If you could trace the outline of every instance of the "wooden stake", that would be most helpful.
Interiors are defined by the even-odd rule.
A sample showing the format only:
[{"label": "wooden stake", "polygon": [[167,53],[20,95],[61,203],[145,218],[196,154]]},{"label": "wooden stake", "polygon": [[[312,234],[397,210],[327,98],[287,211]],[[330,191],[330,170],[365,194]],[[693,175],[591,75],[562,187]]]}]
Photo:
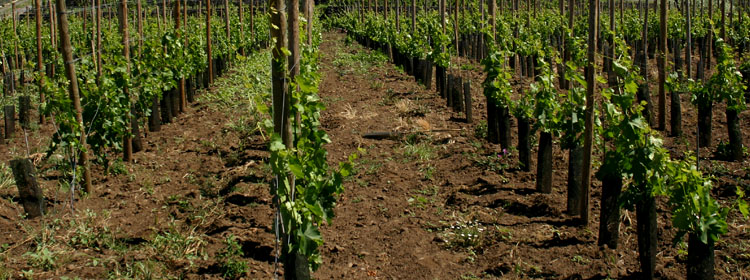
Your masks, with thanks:
[{"label": "wooden stake", "polygon": [[458,19],[459,5],[459,0],[454,0],[455,4],[454,15],[454,43],[457,54],[458,54],[459,48],[459,23]]},{"label": "wooden stake", "polygon": [[210,23],[211,13],[211,0],[206,0],[206,23],[207,57],[208,68],[209,84],[213,84],[213,70],[214,72],[213,66],[211,46],[211,27]]},{"label": "wooden stake", "polygon": [[41,107],[42,104],[46,103],[44,91],[42,90],[45,78],[44,75],[42,51],[41,30],[42,29],[41,22],[41,0],[35,0],[36,22],[37,56],[37,70],[39,74],[38,88],[39,92],[40,99],[39,101],[40,105],[39,112],[39,123],[44,125],[45,121],[45,114],[42,112]]},{"label": "wooden stake", "polygon": [[[179,108],[179,112],[182,113],[186,111],[187,103],[185,83],[185,77],[181,77],[178,82],[179,92],[179,102],[178,106]],[[180,17],[182,10],[180,6],[180,1],[179,0],[175,1],[174,0],[173,15],[175,23],[175,28],[177,31],[177,38],[179,39],[181,35],[180,29],[182,28],[182,21]]]},{"label": "wooden stake", "polygon": [[[60,35],[61,36],[62,52],[65,70],[69,83],[70,98],[73,104],[74,109],[76,112],[76,121],[79,123],[80,143],[82,147],[86,147],[86,133],[82,115],[82,108],[80,100],[78,84],[72,51],[65,2],[65,0],[56,0],[58,16],[57,16]],[[80,152],[80,162],[83,166],[83,187],[85,192],[91,193],[92,189],[92,184],[87,151],[84,150]]]},{"label": "wooden stake", "polygon": [[[127,0],[122,0],[119,7],[118,19],[119,23],[119,31],[122,36],[123,51],[122,51],[124,59],[125,59],[127,76],[130,72],[130,66],[129,61],[130,57],[128,29],[127,14],[128,13],[127,6]],[[130,126],[127,126],[125,134],[123,137],[123,162],[132,162],[133,145]],[[122,89],[130,102],[129,90],[127,86]],[[134,119],[133,112],[127,112],[126,119]]]},{"label": "wooden stake", "polygon": [[229,16],[230,18],[229,11],[229,0],[224,0],[224,8],[225,12],[224,14],[225,20],[226,38],[227,42],[230,42],[231,30],[230,21]]},{"label": "wooden stake", "polygon": [[[312,47],[313,41],[313,28],[314,12],[315,0],[307,0],[307,8],[306,6],[307,12],[306,18],[307,20],[307,40],[308,40],[307,44]],[[389,0],[385,0],[386,6],[386,12],[385,10],[386,16],[386,20],[387,18],[387,1]]]},{"label": "wooden stake", "polygon": [[[246,55],[245,51],[245,47],[243,43],[244,41],[244,20],[243,1],[245,0],[239,0],[239,8],[240,38],[240,53],[243,57],[244,56]],[[187,13],[185,17],[187,18]]]},{"label": "wooden stake", "polygon": [[412,35],[416,35],[416,0],[412,0],[411,11]]},{"label": "wooden stake", "polygon": [[586,73],[587,88],[585,114],[584,148],[581,184],[583,188],[583,197],[580,208],[582,226],[586,227],[589,224],[590,208],[591,162],[593,143],[593,129],[595,89],[595,66],[596,38],[598,23],[598,10],[599,0],[589,0],[589,6],[588,25],[589,29],[588,42],[588,52],[587,50],[588,63]]},{"label": "wooden stake", "polygon": [[665,87],[666,77],[667,49],[667,0],[660,0],[660,33],[658,47],[659,47],[658,54],[658,80],[659,102],[659,108],[658,129],[662,131],[666,130],[666,91]]},{"label": "wooden stake", "polygon": [[[142,7],[141,0],[137,0],[136,8],[137,16],[138,39],[138,56],[140,57],[142,56],[143,36],[143,24]],[[101,0],[96,0],[99,1]]]}]

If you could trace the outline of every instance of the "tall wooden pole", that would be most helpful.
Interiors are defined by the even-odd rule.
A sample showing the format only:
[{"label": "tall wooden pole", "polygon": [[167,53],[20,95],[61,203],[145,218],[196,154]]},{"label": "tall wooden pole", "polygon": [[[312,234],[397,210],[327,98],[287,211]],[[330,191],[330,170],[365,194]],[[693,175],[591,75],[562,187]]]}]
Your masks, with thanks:
[{"label": "tall wooden pole", "polygon": [[491,5],[490,10],[490,17],[492,29],[492,33],[493,43],[497,40],[495,40],[496,36],[496,11],[497,9],[496,0],[490,0]]},{"label": "tall wooden pole", "polygon": [[275,40],[275,44],[272,50],[273,59],[272,62],[272,89],[274,128],[274,133],[282,134],[282,138],[287,138],[287,141],[282,141],[291,145],[291,129],[289,119],[289,107],[290,101],[289,97],[286,93],[286,71],[287,57],[284,53],[283,49],[287,48],[287,25],[284,8],[282,0],[270,0],[269,3],[271,10],[271,24],[279,28],[271,28],[271,35]]},{"label": "tall wooden pole", "polygon": [[[16,14],[16,3],[14,0],[11,5],[11,12],[13,33],[14,37],[18,37],[17,33]],[[17,69],[21,68],[18,48],[18,44],[17,40],[14,40],[14,64]],[[12,73],[13,69],[11,69]]]},{"label": "tall wooden pole", "polygon": [[720,31],[720,35],[722,39],[726,42],[727,41],[726,32],[726,13],[725,8],[726,10],[726,4],[725,0],[721,0],[720,5],[721,20],[720,25],[721,23]]},{"label": "tall wooden pole", "polygon": [[395,0],[396,4],[396,27],[397,31],[401,31],[400,19],[400,15],[401,9],[400,4],[401,0]]},{"label": "tall wooden pole", "polygon": [[229,0],[224,0],[224,7],[225,11],[224,15],[225,19],[225,26],[226,38],[227,42],[230,42],[231,30],[230,22],[229,7]]},{"label": "tall wooden pole", "polygon": [[411,15],[412,35],[415,35],[416,33],[416,0],[412,0],[411,9]]},{"label": "tall wooden pole", "polygon": [[598,17],[598,10],[599,0],[589,0],[589,6],[588,25],[589,29],[588,38],[588,47],[587,54],[588,60],[586,68],[586,77],[587,85],[585,116],[584,147],[581,184],[583,188],[584,197],[581,201],[580,211],[582,224],[587,227],[590,214],[590,208],[589,204],[590,198],[591,172],[591,160],[593,144],[593,126],[594,112],[595,86],[595,56],[597,39]]},{"label": "tall wooden pole", "polygon": [[458,19],[459,13],[459,0],[454,0],[454,45],[457,53],[458,55],[459,47],[459,23]]},{"label": "tall wooden pole", "polygon": [[642,83],[638,89],[638,97],[640,101],[646,101],[646,105],[642,113],[649,125],[653,125],[654,120],[653,117],[653,107],[650,96],[648,64],[648,34],[649,0],[645,0],[644,11],[644,17],[640,50],[641,57],[640,58],[640,65],[641,75],[643,79]]},{"label": "tall wooden pole", "polygon": [[[288,30],[288,49],[290,53],[288,61],[288,70],[289,76],[293,81],[300,73],[300,45],[299,22],[299,0],[287,0]],[[309,273],[309,265],[306,257],[300,254],[299,249],[293,249],[293,244],[289,244],[287,236],[296,232],[295,226],[293,223],[291,229],[285,229],[284,235],[283,250],[288,253],[284,258],[284,271],[285,279],[302,280],[306,280],[310,278]],[[291,121],[289,121],[287,127],[288,131],[284,130],[282,138],[287,148],[293,148],[294,136],[291,131]],[[288,112],[290,107],[297,102],[291,97],[291,93],[287,92],[285,100],[289,102],[284,104],[283,110],[288,111],[284,121],[287,122],[291,116]],[[294,176],[289,174],[290,189],[294,190]],[[289,202],[294,201],[294,193],[287,198]],[[295,117],[298,125],[300,121],[299,112]],[[287,90],[290,90],[287,86]]]},{"label": "tall wooden pole", "polygon": [[[40,76],[39,79],[39,91],[40,101],[39,99],[40,106],[45,103],[45,95],[43,90],[42,90],[45,78],[44,75],[42,49],[41,32],[42,28],[41,21],[42,16],[41,9],[41,0],[35,0],[36,22],[37,51],[37,70]],[[44,125],[45,121],[45,116],[43,112],[39,109],[39,123]]]},{"label": "tall wooden pole", "polygon": [[659,108],[658,129],[662,131],[666,130],[666,91],[665,87],[666,77],[667,49],[667,0],[660,0],[660,33],[658,47],[659,47],[658,56],[658,72]]},{"label": "tall wooden pole", "polygon": [[211,14],[211,0],[206,0],[206,24],[207,52],[208,73],[209,79],[209,84],[213,84],[213,71],[214,71],[212,63],[211,37],[211,26],[210,22]]},{"label": "tall wooden pole", "polygon": [[[442,31],[444,35],[446,32],[446,0],[439,0],[440,2],[440,9],[441,25]],[[396,0],[397,2],[398,4],[398,0]]]},{"label": "tall wooden pole", "polygon": [[[241,44],[240,49],[240,53],[243,57],[244,56],[246,55],[245,50],[245,46],[243,45],[244,39],[244,13],[243,4],[244,0],[239,0],[239,16],[240,40]],[[187,19],[187,14],[185,16]]]},{"label": "tall wooden pole", "polygon": [[[706,70],[710,69],[713,51],[712,52],[713,40],[713,32],[714,31],[710,30],[706,33],[708,33],[706,36],[708,39],[703,43],[706,44],[705,60],[707,61],[703,65]],[[709,20],[713,21],[713,12],[714,14],[713,5],[713,0],[707,0],[708,2],[708,16]],[[704,73],[702,78],[705,80],[705,75]]]},{"label": "tall wooden pole", "polygon": [[250,0],[250,11],[249,9],[250,15],[250,29],[251,41],[254,41],[255,36],[254,35],[255,31],[254,26],[254,13],[255,9],[254,0]]},{"label": "tall wooden pole", "polygon": [[[124,57],[126,65],[126,70],[129,76],[130,70],[130,66],[129,62],[130,56],[128,29],[128,19],[127,0],[122,0],[119,9],[118,17],[119,21],[119,30],[122,36],[122,40],[123,48],[122,53]],[[131,135],[132,131],[128,125],[128,127],[123,138],[123,162],[131,162],[133,152],[132,139]],[[125,95],[130,100],[129,90],[126,85],[123,89]],[[128,120],[133,118],[133,112],[128,112],[126,118]]]},{"label": "tall wooden pole", "polygon": [[[175,24],[175,30],[177,31],[177,35],[178,40],[182,37],[181,33],[182,23],[181,14],[182,10],[180,4],[180,0],[178,0],[173,2],[173,16]],[[184,113],[186,110],[187,106],[186,87],[186,83],[184,75],[178,82],[179,92],[179,112]]]},{"label": "tall wooden pole", "polygon": [[88,156],[86,149],[86,134],[82,114],[82,109],[80,100],[78,84],[72,51],[67,15],[65,0],[56,0],[57,10],[58,14],[57,16],[62,48],[62,53],[66,75],[69,81],[69,96],[73,104],[74,109],[76,112],[76,120],[79,125],[80,143],[83,148],[80,152],[80,158],[79,162],[83,165],[83,187],[85,192],[91,193],[92,189],[92,184]]},{"label": "tall wooden pole", "polygon": [[[307,0],[307,8],[306,6],[307,13],[306,17],[307,21],[307,40],[308,40],[307,44],[310,46],[314,45],[313,44],[313,28],[314,12],[315,0]],[[385,0],[386,5],[385,9],[386,19],[387,17],[387,1],[389,0]]]},{"label": "tall wooden pole", "polygon": [[[55,12],[55,7],[52,3],[52,0],[47,0],[48,2],[50,17],[50,32],[51,46],[53,50],[57,50],[57,45],[58,47],[57,40],[56,29],[57,17]],[[51,70],[50,73],[53,78],[55,75],[55,63],[53,62],[51,66]],[[55,61],[57,57],[57,51],[53,53],[54,58],[56,58],[52,61]]]},{"label": "tall wooden pole", "polygon": [[[137,18],[138,40],[138,54],[139,58],[142,54],[143,38],[143,22],[142,9],[142,5],[141,0],[137,0],[136,13],[137,11]],[[101,0],[96,0],[99,1]]]},{"label": "tall wooden pole", "polygon": [[[686,62],[686,73],[687,73],[686,77],[690,77],[692,69],[691,63],[692,59],[692,46],[691,27],[692,21],[691,23],[690,1],[686,1],[686,45],[685,56]],[[679,55],[678,53],[674,55]]]}]

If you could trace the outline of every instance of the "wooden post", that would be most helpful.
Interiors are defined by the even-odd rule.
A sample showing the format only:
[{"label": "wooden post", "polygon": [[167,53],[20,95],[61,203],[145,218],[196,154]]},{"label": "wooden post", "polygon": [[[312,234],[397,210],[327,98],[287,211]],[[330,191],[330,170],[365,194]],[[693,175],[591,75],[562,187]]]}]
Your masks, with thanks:
[{"label": "wooden post", "polygon": [[[187,102],[185,85],[185,77],[180,77],[178,84],[178,96],[176,96],[178,101],[177,108],[179,109],[179,113],[185,112],[187,106]],[[182,36],[181,31],[182,25],[181,14],[182,10],[180,6],[180,1],[174,1],[173,14],[175,25],[175,29],[177,32],[177,36],[178,40]]]},{"label": "wooden post", "polygon": [[[184,2],[182,6],[183,8],[183,14],[182,16],[183,20],[183,24],[182,24],[184,31],[183,29],[183,34],[188,34],[189,31],[187,22],[188,16],[187,8],[188,4],[188,0],[184,0]],[[183,48],[188,48],[188,37],[190,36],[185,35],[184,38],[184,43]]]},{"label": "wooden post", "polygon": [[667,0],[660,0],[660,30],[658,59],[659,75],[658,79],[659,101],[659,110],[658,129],[663,131],[666,130],[666,91],[665,87],[666,77],[667,49]]},{"label": "wooden post", "polygon": [[[78,84],[73,58],[69,32],[65,0],[56,0],[58,16],[57,16],[62,47],[62,52],[65,70],[69,83],[70,98],[76,113],[76,120],[79,124],[80,142],[81,146],[86,147],[86,134],[82,114],[82,108],[80,100]],[[80,162],[83,166],[83,186],[86,193],[91,193],[92,189],[91,174],[90,175],[88,156],[87,152],[81,150],[80,155]]]},{"label": "wooden post", "polygon": [[42,53],[41,30],[42,29],[41,22],[42,13],[41,12],[41,0],[35,0],[36,24],[37,50],[37,70],[40,76],[39,77],[38,83],[40,109],[39,112],[39,123],[44,125],[45,121],[45,116],[41,109],[41,104],[46,103],[44,91],[42,90],[44,82],[44,70]]},{"label": "wooden post", "polygon": [[489,0],[491,1],[491,5],[490,10],[491,8],[490,14],[492,30],[492,36],[493,44],[496,40],[495,41],[496,35],[496,11],[497,9],[496,0]]},{"label": "wooden post", "polygon": [[[123,48],[122,53],[125,60],[127,76],[130,72],[130,66],[129,61],[130,57],[128,29],[127,0],[122,0],[119,7],[118,19],[119,23],[119,31],[122,36],[122,40]],[[130,127],[127,127],[125,134],[123,137],[123,162],[131,162],[133,152],[132,139]],[[123,92],[130,102],[129,88],[125,85]],[[126,119],[130,119],[135,122],[133,112],[131,111],[126,114]]]},{"label": "wooden post", "polygon": [[290,52],[288,63],[288,69],[290,77],[292,80],[299,75],[300,71],[299,65],[300,61],[299,34],[299,0],[287,0],[288,28],[288,49]]},{"label": "wooden post", "polygon": [[[224,0],[224,6],[225,14],[224,12],[225,22],[225,26],[226,38],[227,42],[230,42],[231,29],[229,17],[229,0]],[[179,14],[178,12],[178,16],[179,18]],[[176,6],[179,7],[179,6],[180,5]],[[227,59],[229,58],[224,58]]]},{"label": "wooden post", "polygon": [[412,35],[416,35],[416,0],[412,0],[411,9],[411,22],[412,32],[411,30]]},{"label": "wooden post", "polygon": [[253,45],[255,46],[255,39],[254,32],[255,34],[254,23],[254,19],[255,7],[254,0],[250,0],[250,29],[251,41],[253,41]]},{"label": "wooden post", "polygon": [[589,6],[588,25],[589,29],[588,40],[588,48],[587,53],[588,61],[586,73],[587,88],[585,114],[584,148],[581,184],[583,188],[583,197],[580,208],[582,226],[587,226],[589,221],[590,211],[589,203],[590,199],[591,171],[591,160],[593,144],[593,127],[595,88],[595,65],[596,37],[598,25],[598,10],[599,0],[589,0]]},{"label": "wooden post", "polygon": [[[704,55],[705,59],[703,66],[705,70],[709,70],[711,63],[713,51],[712,52],[713,44],[713,32],[709,31],[707,35],[706,34],[707,39],[704,39],[704,42],[706,50]],[[713,5],[713,0],[708,0],[708,16],[709,20],[713,20],[713,12],[714,14]],[[704,73],[700,75],[705,82],[705,71],[702,72]]]},{"label": "wooden post", "polygon": [[[271,36],[276,39],[275,45],[272,51],[273,58],[272,63],[272,77],[274,132],[280,134],[284,138],[290,138],[291,134],[291,129],[289,121],[289,110],[284,105],[289,106],[290,99],[286,92],[286,72],[287,56],[283,53],[283,49],[287,48],[287,25],[283,3],[279,0],[270,0],[269,4],[272,8],[271,13],[271,23],[279,28],[271,28]],[[291,144],[291,138],[283,142]]]},{"label": "wooden post", "polygon": [[[244,20],[243,1],[245,0],[239,0],[239,11],[240,41],[240,53],[243,57],[244,56],[246,55],[245,51],[244,38]],[[187,12],[184,17],[187,18]]]},{"label": "wooden post", "polygon": [[5,139],[10,139],[12,138],[14,133],[15,133],[15,107],[12,105],[7,105],[3,107],[4,114],[5,130]]},{"label": "wooden post", "polygon": [[[300,73],[300,48],[299,19],[299,0],[287,0],[288,28],[288,48],[290,55],[288,62],[288,73],[293,81]],[[286,279],[294,279],[303,280],[310,279],[310,270],[307,258],[303,255],[294,246],[299,244],[289,244],[287,236],[294,233],[296,231],[294,223],[291,228],[287,230],[283,233],[284,239],[283,250],[289,253],[284,258],[284,271]],[[283,130],[282,139],[286,147],[289,149],[293,147],[294,136],[291,131],[291,125],[287,126],[290,131]],[[287,93],[286,99],[289,103],[285,103],[283,110],[288,112],[296,101],[292,99],[291,94]],[[292,190],[294,188],[294,176],[291,174],[288,175]],[[299,112],[295,117],[295,121],[298,125],[300,121]],[[294,195],[287,198],[289,202],[294,201]],[[291,116],[285,116],[286,123]]]},{"label": "wooden post", "polygon": [[720,5],[721,20],[720,23],[720,35],[722,39],[726,42],[727,42],[726,29],[726,13],[725,8],[726,10],[726,5],[725,0],[721,0]]},{"label": "wooden post", "polygon": [[[686,68],[686,77],[690,77],[692,72],[692,68],[691,64],[692,58],[692,50],[691,23],[692,25],[691,17],[691,13],[687,11],[686,16],[686,48],[685,52]],[[686,10],[690,11],[690,2],[686,1],[687,6]]]},{"label": "wooden post", "polygon": [[[13,1],[11,7],[12,15],[12,24],[13,32],[14,36],[19,36],[17,35],[16,18],[16,1]],[[21,69],[19,54],[18,49],[18,43],[15,39],[14,42],[14,64],[16,68],[17,69]],[[12,67],[11,70],[13,70]]]},{"label": "wooden post", "polygon": [[[136,5],[137,11],[137,18],[138,40],[138,54],[139,58],[142,54],[143,38],[143,22],[142,9],[142,5],[141,0],[137,0],[137,7]],[[101,0],[96,0],[99,1]]]},{"label": "wooden post", "polygon": [[646,105],[642,113],[646,121],[651,125],[653,125],[653,106],[650,97],[648,70],[648,14],[649,16],[648,0],[646,0],[645,3],[644,16],[641,45],[640,50],[641,55],[640,59],[641,75],[643,79],[642,84],[639,85],[638,90],[638,97],[639,101],[646,101]]},{"label": "wooden post", "polygon": [[[446,32],[446,0],[439,0],[440,5],[439,5],[441,21],[441,26],[443,34],[447,33]],[[442,51],[445,51],[444,46]]]},{"label": "wooden post", "polygon": [[27,129],[31,128],[30,127],[30,118],[31,100],[30,96],[26,95],[23,95],[18,97],[19,103],[19,122],[22,128]]},{"label": "wooden post", "polygon": [[34,166],[29,158],[23,158],[21,159],[15,159],[10,161],[10,167],[11,167],[19,194],[20,202],[23,206],[28,218],[34,218],[44,215],[46,208],[46,204],[43,193],[36,179]]},{"label": "wooden post", "polygon": [[[52,0],[47,0],[48,2],[50,17],[50,32],[51,46],[53,50],[57,50],[56,35],[56,15],[54,11],[56,6],[52,5]],[[55,65],[53,62],[50,67],[51,71],[50,72],[51,77],[54,77],[55,73]],[[53,52],[56,59],[56,56],[57,52]]]},{"label": "wooden post", "polygon": [[455,4],[454,11],[454,45],[457,53],[458,55],[459,47],[459,23],[458,19],[459,13],[458,15],[459,9],[459,0],[454,0]]},{"label": "wooden post", "polygon": [[466,122],[470,124],[473,122],[472,109],[471,85],[471,80],[467,78],[467,80],[463,85],[463,89],[465,102],[465,106]]},{"label": "wooden post", "polygon": [[[307,21],[307,40],[308,40],[307,44],[310,46],[314,45],[313,44],[313,28],[314,12],[315,0],[307,0],[307,8],[306,6],[307,13],[306,17]],[[387,16],[387,1],[389,0],[385,0],[386,4],[386,18]]]},{"label": "wooden post", "polygon": [[[401,0],[395,0],[396,4],[396,27],[397,31],[401,32],[400,17],[400,11],[401,9],[400,4]],[[441,0],[443,1],[445,0]]]},{"label": "wooden post", "polygon": [[208,78],[209,84],[213,84],[213,70],[214,72],[213,66],[211,46],[211,28],[210,24],[211,12],[211,0],[206,0],[206,24],[207,56],[208,74]]}]

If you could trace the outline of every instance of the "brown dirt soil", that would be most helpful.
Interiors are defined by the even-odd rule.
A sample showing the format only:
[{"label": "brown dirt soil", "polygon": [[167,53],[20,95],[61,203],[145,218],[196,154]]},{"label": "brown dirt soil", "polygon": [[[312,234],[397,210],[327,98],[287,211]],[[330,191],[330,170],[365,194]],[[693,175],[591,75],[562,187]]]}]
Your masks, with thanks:
[{"label": "brown dirt soil", "polygon": [[[322,114],[322,123],[333,142],[327,146],[332,165],[361,148],[365,150],[355,165],[355,174],[346,181],[332,224],[323,226],[322,267],[312,275],[320,279],[450,279],[501,278],[593,279],[618,278],[637,279],[638,264],[634,212],[624,211],[618,250],[597,247],[600,183],[595,179],[592,191],[592,221],[588,227],[581,227],[565,213],[567,165],[567,152],[554,145],[553,193],[540,195],[534,191],[535,172],[518,172],[515,153],[498,160],[499,147],[475,136],[476,123],[464,124],[463,115],[452,112],[434,90],[429,91],[389,63],[376,63],[363,70],[357,63],[341,64],[340,56],[371,52],[356,44],[346,45],[344,33],[326,32],[321,49],[321,76],[320,95],[328,107]],[[24,270],[33,269],[35,278],[70,276],[95,279],[128,276],[136,278],[175,276],[190,279],[222,279],[218,253],[225,247],[224,240],[230,235],[236,236],[249,267],[246,279],[270,279],[274,271],[274,234],[265,139],[260,135],[247,135],[228,128],[235,114],[199,102],[161,131],[149,134],[132,164],[124,164],[120,173],[107,176],[100,166],[94,170],[96,188],[88,197],[76,200],[77,215],[70,212],[69,195],[57,181],[61,175],[50,161],[43,161],[36,167],[51,210],[44,219],[22,220],[15,187],[0,188],[0,244],[1,271],[19,279]],[[750,275],[750,226],[735,213],[729,219],[729,232],[716,245],[716,279],[748,279]],[[672,245],[673,229],[664,200],[660,200],[657,275],[663,279],[685,279],[686,249]],[[748,189],[750,178],[747,162],[735,163],[704,159],[702,169],[719,179],[715,193],[724,205],[732,202],[736,184]],[[481,85],[484,77],[478,64],[457,58],[456,64],[470,65],[453,71],[471,80],[475,119],[486,120],[486,107]],[[695,142],[696,113],[687,96],[683,96],[684,138],[664,138],[673,158]],[[41,244],[57,253],[56,266],[46,271],[31,264],[29,254]],[[32,152],[42,151],[53,129],[48,124],[33,132],[28,141]],[[727,139],[722,104],[718,104],[714,113],[714,149],[720,138]],[[25,154],[25,145],[18,136],[10,145],[0,145],[4,160]],[[362,138],[366,132],[399,131],[401,136],[378,140]],[[750,114],[742,113],[742,127],[750,127]],[[98,243],[84,243],[86,236],[94,236]],[[518,81],[517,87],[526,86],[529,79]],[[746,146],[750,131],[743,129]],[[418,132],[431,129],[446,130],[439,132]]]}]

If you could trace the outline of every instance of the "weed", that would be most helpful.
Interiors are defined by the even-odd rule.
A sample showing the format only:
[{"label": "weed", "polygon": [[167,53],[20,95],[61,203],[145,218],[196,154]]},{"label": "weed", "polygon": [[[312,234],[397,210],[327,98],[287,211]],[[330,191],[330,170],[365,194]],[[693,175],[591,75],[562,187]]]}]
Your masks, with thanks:
[{"label": "weed", "polygon": [[119,263],[120,262],[115,262],[115,266],[114,270],[109,272],[108,279],[159,279],[161,275],[158,274],[158,270],[164,270],[161,264],[154,261],[149,260],[143,261],[129,262],[125,264],[124,271]]},{"label": "weed", "polygon": [[140,189],[149,195],[153,195],[154,193],[154,186],[152,182],[148,181],[143,181],[145,182],[141,182],[141,187]]},{"label": "weed", "polygon": [[407,159],[412,160],[416,160],[421,162],[425,162],[430,160],[435,157],[435,151],[433,147],[427,144],[423,143],[418,143],[414,144],[408,143],[403,147],[403,152]]},{"label": "weed", "polygon": [[469,273],[470,274],[466,274],[462,275],[460,279],[465,280],[470,280],[481,279],[481,278],[473,274]]},{"label": "weed", "polygon": [[436,168],[430,164],[425,165],[427,166],[420,167],[419,171],[422,172],[425,180],[432,180],[433,178],[433,173],[435,172]]},{"label": "weed", "polygon": [[5,165],[6,164],[0,162],[0,189],[3,189],[15,185],[15,183],[13,175],[9,167]]},{"label": "weed", "polygon": [[242,255],[242,251],[241,247],[237,242],[235,236],[230,234],[226,239],[225,242],[226,247],[216,255],[217,260],[220,264],[222,272],[222,276],[226,279],[236,279],[247,273],[248,269],[247,263],[241,259]]},{"label": "weed", "polygon": [[398,96],[399,95],[392,90],[393,89],[388,89],[383,97],[378,103],[378,105],[383,106],[390,106],[395,104]]},{"label": "weed", "polygon": [[439,187],[434,185],[430,188],[426,188],[418,190],[416,192],[423,195],[432,196],[436,196],[439,192]]},{"label": "weed", "polygon": [[420,195],[416,195],[408,199],[407,200],[408,203],[420,209],[424,208],[428,205],[434,202],[434,200],[430,199],[428,199]]},{"label": "weed", "polygon": [[45,271],[53,270],[56,266],[57,255],[54,252],[50,250],[46,244],[37,244],[36,249],[32,252],[27,252],[23,255],[28,258],[28,264],[33,267],[42,269]]},{"label": "weed", "polygon": [[34,270],[22,270],[21,273],[21,277],[24,279],[33,279],[34,272],[32,271]]},{"label": "weed", "polygon": [[499,172],[507,169],[512,167],[511,152],[504,148],[501,152],[495,155],[494,154],[486,155],[480,155],[474,154],[470,155],[471,160],[478,166],[491,171],[495,172]]},{"label": "weed", "polygon": [[496,225],[495,228],[497,234],[500,239],[504,241],[511,241],[512,239],[512,230],[508,228],[501,227]]},{"label": "weed", "polygon": [[480,139],[486,139],[488,135],[488,126],[486,121],[484,120],[480,120],[478,124],[475,126],[474,133],[475,138]]},{"label": "weed", "polygon": [[474,221],[465,221],[460,219],[448,228],[446,228],[442,234],[442,236],[445,241],[447,246],[451,248],[465,248],[470,249],[479,247],[483,242],[485,227]]},{"label": "weed", "polygon": [[370,89],[377,91],[381,90],[384,87],[385,83],[379,80],[373,80],[373,81],[370,86]]},{"label": "weed", "polygon": [[575,255],[572,259],[573,262],[580,264],[586,264],[590,262],[590,260],[580,255]]},{"label": "weed", "polygon": [[82,222],[76,222],[76,220],[70,220],[70,228],[73,230],[72,235],[69,240],[69,246],[76,248],[91,248],[100,251],[104,249],[112,249],[118,246],[118,243],[109,229],[104,223],[109,217],[109,213],[106,211],[100,216],[87,208],[84,212],[85,217],[84,217]]},{"label": "weed", "polygon": [[[726,160],[731,158],[731,149],[728,141],[724,141],[722,138],[717,146],[715,153],[714,151],[714,156],[719,159]],[[747,147],[743,145],[742,147],[742,151],[743,157],[747,157],[749,153],[748,151],[748,147]]]},{"label": "weed", "polygon": [[124,163],[121,159],[116,159],[108,166],[107,170],[107,174],[109,175],[113,175],[128,174],[127,166]]},{"label": "weed", "polygon": [[172,224],[169,230],[156,235],[151,243],[156,252],[163,257],[170,260],[187,259],[191,260],[197,258],[203,254],[201,247],[206,243],[192,230],[186,234],[184,234],[177,230],[176,226]]},{"label": "weed", "polygon": [[462,64],[460,68],[463,70],[467,70],[472,71],[476,69],[476,66],[472,64]]}]

